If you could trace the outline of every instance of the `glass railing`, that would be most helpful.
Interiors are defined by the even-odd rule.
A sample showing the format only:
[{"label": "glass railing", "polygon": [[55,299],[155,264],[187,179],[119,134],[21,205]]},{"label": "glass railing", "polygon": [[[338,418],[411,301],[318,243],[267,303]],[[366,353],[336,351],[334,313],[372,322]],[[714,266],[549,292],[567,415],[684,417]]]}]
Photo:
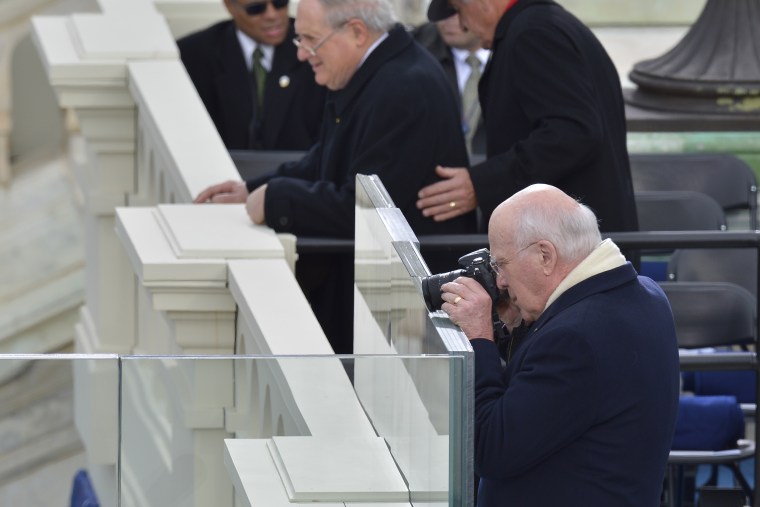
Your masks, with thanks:
[{"label": "glass railing", "polygon": [[[400,355],[275,357],[227,356],[191,357],[40,355],[36,356],[0,356],[0,370],[3,376],[3,457],[5,478],[13,480],[13,496],[0,496],[3,504],[35,506],[68,504],[71,497],[83,498],[96,492],[99,506],[174,506],[299,505],[318,501],[333,504],[373,502],[379,505],[463,505],[458,485],[464,483],[461,454],[451,455],[452,442],[461,442],[460,427],[450,423],[461,420],[465,358],[455,355],[404,356]],[[76,473],[86,469],[89,475],[75,482]]]},{"label": "glass railing", "polygon": [[[472,349],[465,335],[442,312],[429,312],[422,296],[421,283],[431,273],[420,252],[418,241],[401,212],[394,204],[377,177],[358,175],[356,193],[354,353],[429,354],[449,354],[462,358],[464,367],[461,371],[451,372],[447,363],[397,361],[394,368],[362,370],[363,364],[357,364],[355,384],[374,423],[391,433],[409,417],[415,417],[415,411],[402,415],[383,410],[382,398],[394,396],[392,392],[377,394],[376,382],[380,379],[389,386],[399,379],[429,391],[419,391],[417,405],[421,405],[435,430],[453,435],[448,442],[451,469],[447,476],[462,482],[448,484],[449,505],[471,505],[473,492],[472,453],[472,370]],[[420,448],[407,445],[408,456],[401,452],[393,453],[400,466],[408,468],[412,489],[416,483],[416,474],[427,455],[414,455]],[[438,411],[450,403],[462,407],[457,411]],[[438,383],[455,382],[448,390],[439,388]],[[445,257],[439,256],[435,261],[445,266]],[[423,473],[419,478],[422,484],[428,479]],[[452,258],[450,269],[457,268]],[[398,433],[403,436],[403,426]],[[437,396],[449,396],[441,400]]]},{"label": "glass railing", "polygon": [[[459,400],[464,393],[451,391],[464,374],[464,358],[456,356],[392,356],[216,357],[122,357],[121,362],[120,471],[119,485],[121,506],[168,505],[232,505],[235,497],[244,504],[272,505],[323,502],[372,502],[420,505],[450,505],[450,484],[460,484],[462,477],[450,477],[450,471],[462,469],[452,465],[449,450],[453,430],[447,422],[460,419],[461,406],[450,400]],[[359,372],[386,372],[373,378],[374,389],[360,392],[351,376]],[[449,371],[451,376],[409,376],[408,371]]]},{"label": "glass railing", "polygon": [[23,505],[27,507],[45,507],[53,505],[86,505],[73,501],[93,497],[93,484],[103,485],[101,506],[116,506],[116,491],[113,479],[118,451],[118,398],[119,357],[107,355],[92,356],[51,354],[47,355],[0,355],[0,505]]}]

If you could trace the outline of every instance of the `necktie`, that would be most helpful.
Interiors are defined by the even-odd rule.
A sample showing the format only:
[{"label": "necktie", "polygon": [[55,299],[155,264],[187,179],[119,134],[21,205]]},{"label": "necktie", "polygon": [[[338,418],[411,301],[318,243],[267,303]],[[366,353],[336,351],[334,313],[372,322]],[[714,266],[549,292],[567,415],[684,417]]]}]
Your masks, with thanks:
[{"label": "necktie", "polygon": [[267,72],[262,63],[262,60],[264,56],[262,51],[258,45],[253,52],[253,59],[252,70],[256,85],[257,100],[257,104],[260,108],[262,104],[264,93],[265,83]]},{"label": "necktie", "polygon": [[482,62],[472,53],[464,60],[470,66],[470,73],[464,85],[462,96],[462,114],[464,130],[468,153],[472,152],[472,140],[474,136],[480,116],[480,106],[478,100],[478,84],[481,74],[480,66]]}]

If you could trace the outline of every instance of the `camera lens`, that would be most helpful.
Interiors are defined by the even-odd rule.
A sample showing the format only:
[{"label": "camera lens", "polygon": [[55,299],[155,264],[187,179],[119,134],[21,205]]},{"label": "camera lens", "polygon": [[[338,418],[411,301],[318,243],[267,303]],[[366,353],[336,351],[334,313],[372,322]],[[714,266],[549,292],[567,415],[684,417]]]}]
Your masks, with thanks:
[{"label": "camera lens", "polygon": [[465,270],[459,269],[448,272],[432,275],[422,279],[421,284],[422,292],[425,303],[429,311],[440,310],[443,303],[441,291],[441,286],[462,276],[468,276]]}]

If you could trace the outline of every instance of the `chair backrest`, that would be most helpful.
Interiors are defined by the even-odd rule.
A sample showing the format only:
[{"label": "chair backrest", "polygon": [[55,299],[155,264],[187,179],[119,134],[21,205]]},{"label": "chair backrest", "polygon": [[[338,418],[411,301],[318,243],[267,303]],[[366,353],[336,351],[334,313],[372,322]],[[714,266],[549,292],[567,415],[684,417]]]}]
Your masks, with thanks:
[{"label": "chair backrest", "polygon": [[669,260],[667,277],[668,281],[719,281],[730,282],[740,286],[756,296],[758,287],[757,264],[757,250],[750,248],[716,249],[684,249],[676,250]]},{"label": "chair backrest", "polygon": [[273,151],[251,150],[230,150],[229,153],[243,180],[249,180],[263,175],[275,169],[283,163],[287,162],[300,160],[306,153],[302,151]]},{"label": "chair backrest", "polygon": [[726,218],[723,208],[711,197],[701,192],[672,190],[670,191],[635,191],[635,197],[639,226],[641,231],[675,231],[698,230],[726,230]]},{"label": "chair backrest", "polygon": [[702,192],[714,198],[724,210],[747,210],[749,215],[749,229],[757,229],[757,183],[755,174],[749,165],[735,155],[718,153],[708,154],[631,154],[630,159],[634,190],[689,190]]},{"label": "chair backrest", "polygon": [[741,286],[727,282],[661,282],[660,284],[669,300],[673,312],[679,348],[701,348],[751,344],[755,342],[755,329],[756,307],[754,296]]}]

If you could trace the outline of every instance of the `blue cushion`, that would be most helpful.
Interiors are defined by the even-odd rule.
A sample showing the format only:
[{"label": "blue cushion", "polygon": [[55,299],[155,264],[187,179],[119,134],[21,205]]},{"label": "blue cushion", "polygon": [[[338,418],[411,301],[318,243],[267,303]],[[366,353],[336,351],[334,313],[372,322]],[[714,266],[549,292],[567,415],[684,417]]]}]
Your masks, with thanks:
[{"label": "blue cushion", "polygon": [[656,281],[667,281],[668,279],[667,273],[668,269],[668,260],[641,260],[640,264],[639,273],[641,275],[646,276]]},{"label": "blue cushion", "polygon": [[75,476],[73,483],[71,498],[71,507],[100,507],[88,475],[85,470],[79,470]]},{"label": "blue cushion", "polygon": [[734,396],[680,396],[675,432],[671,449],[676,450],[705,450],[716,451],[735,447],[737,440],[744,436],[744,416]]},{"label": "blue cushion", "polygon": [[682,373],[684,382],[683,386],[684,390],[693,392],[698,395],[734,395],[739,403],[756,403],[756,392],[755,388],[756,376],[754,371],[746,370],[739,371],[706,371],[686,372]]}]

